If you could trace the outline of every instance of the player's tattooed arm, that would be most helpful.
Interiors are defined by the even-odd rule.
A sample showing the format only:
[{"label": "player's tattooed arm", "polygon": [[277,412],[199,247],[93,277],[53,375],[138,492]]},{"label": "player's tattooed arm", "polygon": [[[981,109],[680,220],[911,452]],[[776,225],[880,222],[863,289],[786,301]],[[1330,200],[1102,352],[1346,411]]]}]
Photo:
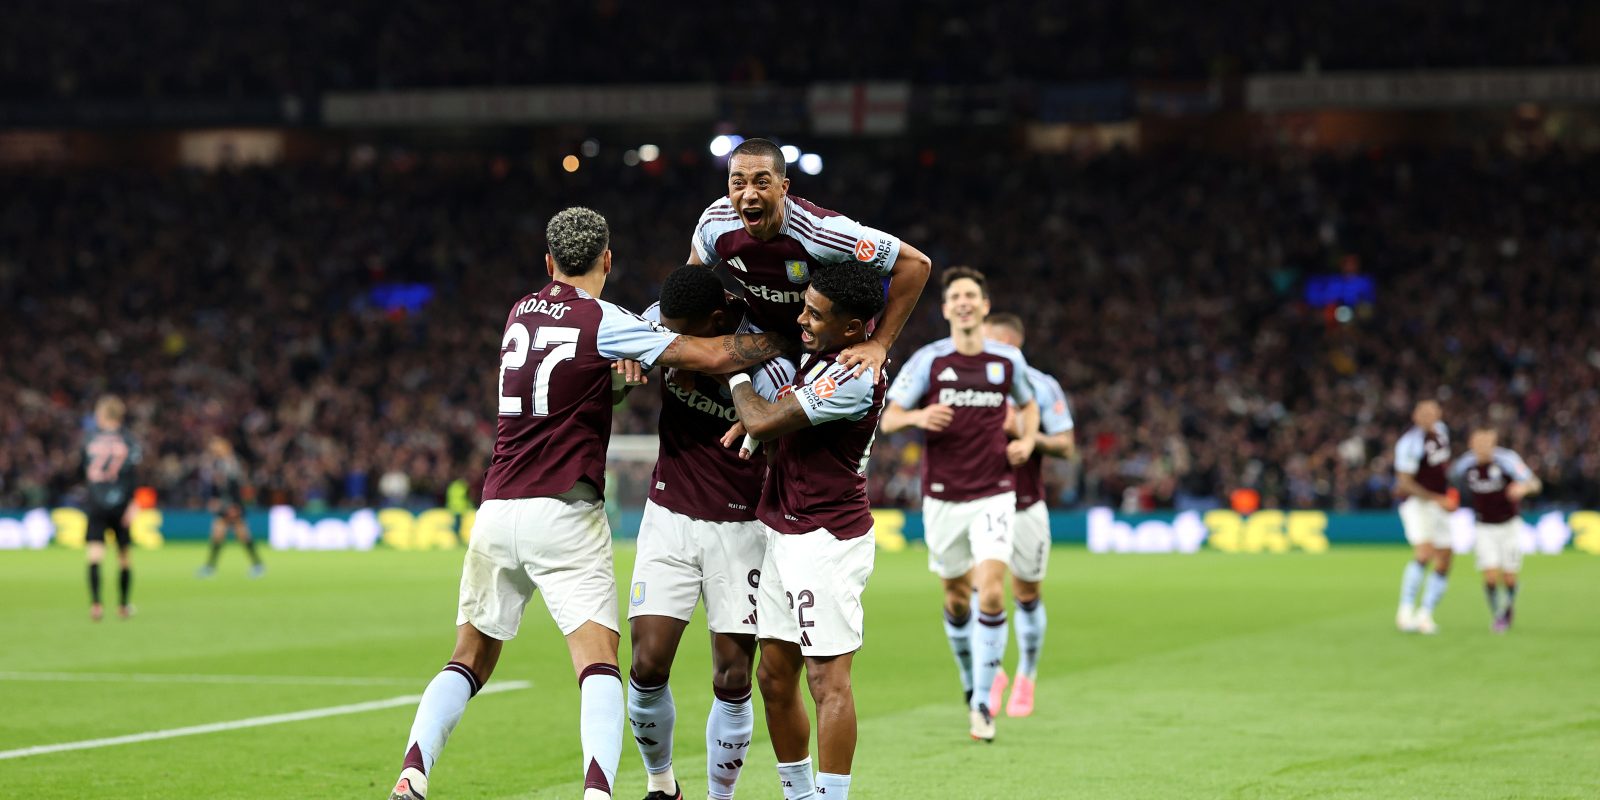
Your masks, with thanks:
[{"label": "player's tattooed arm", "polygon": [[657,360],[657,364],[709,374],[721,374],[739,371],[784,354],[791,344],[787,338],[774,333],[727,335],[714,338],[679,336],[670,343]]},{"label": "player's tattooed arm", "polygon": [[746,432],[757,442],[767,442],[786,434],[805,429],[812,425],[796,394],[789,393],[770,403],[758,394],[749,381],[743,381],[732,387],[732,396],[742,424]]}]

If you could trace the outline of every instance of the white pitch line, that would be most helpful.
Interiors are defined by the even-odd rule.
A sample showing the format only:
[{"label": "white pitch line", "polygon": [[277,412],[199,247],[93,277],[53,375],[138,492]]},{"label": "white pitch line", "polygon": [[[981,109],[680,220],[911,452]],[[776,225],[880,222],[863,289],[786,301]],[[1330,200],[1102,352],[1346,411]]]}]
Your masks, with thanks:
[{"label": "white pitch line", "polygon": [[[422,695],[408,695],[373,701],[179,728],[151,731],[121,736],[0,751],[0,760],[12,759],[59,752],[89,749],[250,728],[352,714],[416,704],[420,701]],[[478,694],[482,695],[530,688],[533,684],[528,681],[508,681],[485,686]]]},{"label": "white pitch line", "polygon": [[416,685],[419,681],[413,678],[395,678],[316,676],[196,674],[136,673],[77,673],[71,672],[53,673],[0,671],[0,681],[39,682],[123,682],[146,683],[232,684],[328,686],[379,686]]}]

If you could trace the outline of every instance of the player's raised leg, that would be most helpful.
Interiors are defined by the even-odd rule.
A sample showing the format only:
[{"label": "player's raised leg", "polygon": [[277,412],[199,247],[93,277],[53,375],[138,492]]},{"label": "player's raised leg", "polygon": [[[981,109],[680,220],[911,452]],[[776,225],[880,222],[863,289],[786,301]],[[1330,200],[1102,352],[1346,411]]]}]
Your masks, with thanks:
[{"label": "player's raised leg", "polygon": [[409,734],[401,772],[389,800],[422,800],[428,792],[428,775],[452,731],[462,718],[468,701],[475,696],[492,674],[504,643],[479,631],[469,622],[458,626],[457,641],[450,660],[425,689]]},{"label": "player's raised leg", "polygon": [[621,637],[616,631],[590,619],[568,635],[567,640],[581,691],[580,733],[584,771],[584,800],[610,800],[622,748],[622,729],[625,724],[625,709],[620,671],[617,665],[617,652]]}]

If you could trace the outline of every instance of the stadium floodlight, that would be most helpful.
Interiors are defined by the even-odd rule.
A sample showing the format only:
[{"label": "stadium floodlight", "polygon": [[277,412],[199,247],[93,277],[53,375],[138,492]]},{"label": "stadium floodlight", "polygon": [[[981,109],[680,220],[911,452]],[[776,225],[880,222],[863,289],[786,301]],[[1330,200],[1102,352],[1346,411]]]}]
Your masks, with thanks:
[{"label": "stadium floodlight", "polygon": [[802,154],[801,150],[797,146],[791,145],[785,145],[780,148],[786,163],[794,163],[801,158]]},{"label": "stadium floodlight", "polygon": [[660,148],[653,144],[643,144],[638,150],[638,157],[640,161],[647,162],[652,162],[658,159],[660,155]]},{"label": "stadium floodlight", "polygon": [[724,135],[718,135],[712,139],[709,146],[710,152],[714,157],[720,158],[726,156],[733,150],[734,144],[731,137]]},{"label": "stadium floodlight", "polygon": [[580,159],[575,155],[570,154],[565,156],[562,162],[563,169],[569,173],[575,173],[580,168]]},{"label": "stadium floodlight", "polygon": [[584,157],[591,158],[595,157],[599,154],[600,148],[600,143],[595,139],[591,138],[584,141],[581,146],[581,152]]},{"label": "stadium floodlight", "polygon": [[626,166],[637,166],[640,162],[640,154],[638,150],[630,149],[623,154],[623,161]]},{"label": "stadium floodlight", "polygon": [[821,156],[815,153],[806,153],[799,156],[798,161],[800,170],[805,174],[814,176],[820,174],[823,168],[823,162]]}]

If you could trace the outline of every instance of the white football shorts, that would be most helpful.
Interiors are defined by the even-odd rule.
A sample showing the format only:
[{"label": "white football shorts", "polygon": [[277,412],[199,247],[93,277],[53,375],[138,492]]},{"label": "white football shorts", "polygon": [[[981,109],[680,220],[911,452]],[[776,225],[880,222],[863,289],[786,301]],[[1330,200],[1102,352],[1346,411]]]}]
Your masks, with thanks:
[{"label": "white football shorts", "polygon": [[1475,559],[1477,568],[1481,571],[1493,569],[1513,573],[1521,572],[1522,554],[1517,520],[1512,520],[1502,523],[1475,523]]},{"label": "white football shorts", "polygon": [[1429,544],[1438,549],[1452,549],[1452,537],[1449,522],[1449,514],[1437,503],[1417,497],[1409,497],[1399,505],[1399,512],[1407,541],[1414,547],[1423,544]]},{"label": "white football shorts", "polygon": [[924,535],[929,552],[929,569],[944,579],[955,579],[970,572],[979,561],[994,560],[1012,566],[1015,508],[1015,492],[1007,492],[971,501],[950,502],[931,497],[924,497],[923,508]]},{"label": "white football shorts", "polygon": [[506,641],[516,636],[525,607],[536,590],[543,594],[548,609],[563,635],[569,635],[589,620],[618,632],[618,612],[609,523],[597,490],[583,482],[561,496],[485,501],[477,513],[463,565],[457,625],[469,622],[483,634]]},{"label": "white football shorts", "polygon": [[1014,524],[1014,543],[1011,567],[1016,579],[1032,582],[1044,581],[1051,550],[1051,535],[1047,505],[1043,500],[1016,512]]},{"label": "white football shorts", "polygon": [[756,635],[756,598],[770,529],[758,521],[717,522],[701,520],[679,514],[647,500],[637,542],[637,552],[630,593],[628,619],[648,615],[666,616],[688,622],[699,599],[705,602],[709,630],[719,633]]},{"label": "white football shorts", "polygon": [[824,657],[856,652],[862,645],[864,612],[862,597],[875,562],[875,538],[873,532],[847,540],[839,540],[823,528],[808,533],[791,535],[770,532],[758,596],[758,636],[762,639],[776,639],[798,644],[805,657]]}]

